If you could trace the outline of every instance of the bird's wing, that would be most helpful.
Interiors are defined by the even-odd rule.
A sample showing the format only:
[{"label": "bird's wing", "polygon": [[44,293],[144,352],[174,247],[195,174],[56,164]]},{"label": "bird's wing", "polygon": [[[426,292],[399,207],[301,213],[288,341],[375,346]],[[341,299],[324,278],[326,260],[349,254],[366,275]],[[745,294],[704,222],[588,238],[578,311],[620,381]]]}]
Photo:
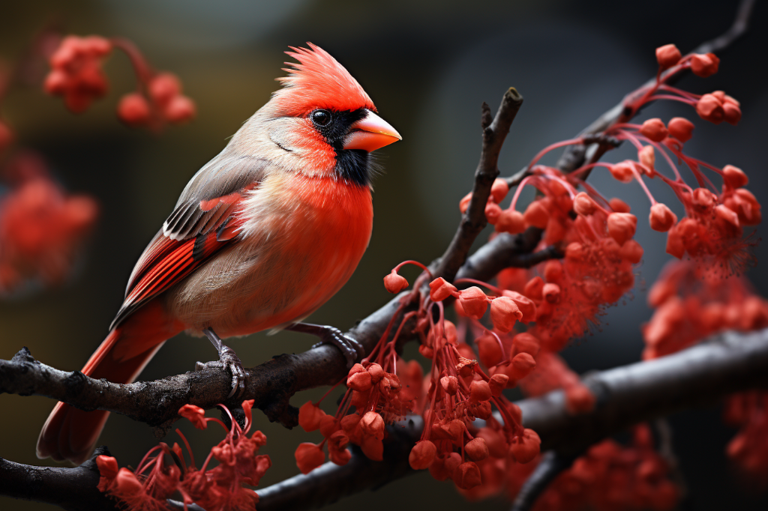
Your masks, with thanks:
[{"label": "bird's wing", "polygon": [[145,303],[180,281],[202,266],[215,254],[235,240],[243,221],[237,214],[248,191],[257,188],[266,173],[267,161],[248,157],[234,157],[219,155],[196,174],[185,189],[174,210],[140,257],[129,279],[124,302],[109,329],[114,328]]}]

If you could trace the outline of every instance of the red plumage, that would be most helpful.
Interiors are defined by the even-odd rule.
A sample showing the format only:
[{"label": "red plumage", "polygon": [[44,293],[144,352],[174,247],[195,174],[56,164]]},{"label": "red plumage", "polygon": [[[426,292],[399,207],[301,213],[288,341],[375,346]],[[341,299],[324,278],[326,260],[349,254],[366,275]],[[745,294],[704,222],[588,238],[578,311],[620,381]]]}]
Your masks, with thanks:
[{"label": "red plumage", "polygon": [[296,59],[298,63],[286,62],[289,68],[282,69],[290,74],[276,79],[285,87],[273,94],[279,107],[286,115],[299,116],[318,108],[334,109],[342,111],[363,108],[376,112],[376,108],[367,93],[342,65],[325,51],[312,43],[308,43],[310,49],[290,47],[293,51],[285,52],[290,56]]},{"label": "red plumage", "polygon": [[[367,153],[401,139],[395,130],[376,115],[372,101],[350,74],[326,52],[311,43],[310,49],[298,48],[288,53],[299,61],[281,81],[284,86],[232,138],[226,148],[195,174],[182,193],[174,209],[138,261],[129,280],[125,300],[112,325],[110,333],[83,369],[85,375],[121,383],[132,382],[161,345],[183,330],[197,336],[210,330],[222,337],[245,335],[267,329],[288,327],[312,313],[338,291],[351,276],[367,246],[371,234],[373,214]],[[88,457],[108,416],[108,411],[85,412],[59,402],[46,423],[38,441],[38,456],[82,462]]]}]

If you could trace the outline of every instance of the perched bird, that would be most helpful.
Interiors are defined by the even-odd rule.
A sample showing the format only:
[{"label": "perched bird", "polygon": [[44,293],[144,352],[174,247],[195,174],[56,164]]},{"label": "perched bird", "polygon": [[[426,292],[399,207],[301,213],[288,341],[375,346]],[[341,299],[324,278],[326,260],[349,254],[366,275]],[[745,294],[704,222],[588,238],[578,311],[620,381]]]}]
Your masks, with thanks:
[{"label": "perched bird", "polygon": [[[334,328],[300,323],[334,295],[350,278],[369,243],[372,227],[371,169],[369,152],[402,139],[395,129],[379,117],[369,96],[343,66],[322,49],[310,43],[308,48],[293,48],[286,53],[297,60],[280,79],[282,88],[236,132],[222,152],[200,169],[183,190],[175,208],[141,256],[129,279],[125,299],[105,339],[81,371],[86,375],[122,383],[133,381],[165,341],[181,332],[207,336],[219,352],[220,359],[233,373],[233,393],[244,386],[244,370],[234,352],[222,343],[221,338],[241,336],[268,329],[289,329],[314,334],[339,346],[351,364],[357,357],[360,345]],[[37,456],[82,463],[89,456],[110,412],[77,410],[59,401],[43,427],[37,445]]]}]

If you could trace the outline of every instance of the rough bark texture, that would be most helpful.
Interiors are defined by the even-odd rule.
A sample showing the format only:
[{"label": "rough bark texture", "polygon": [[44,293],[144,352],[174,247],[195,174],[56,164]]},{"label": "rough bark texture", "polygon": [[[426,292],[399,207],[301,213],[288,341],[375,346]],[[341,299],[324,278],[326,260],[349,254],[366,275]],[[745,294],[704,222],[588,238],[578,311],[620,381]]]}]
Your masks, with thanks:
[{"label": "rough bark texture", "polygon": [[[563,391],[555,391],[540,397],[517,402],[522,409],[524,426],[537,431],[542,439],[542,451],[554,451],[562,460],[576,456],[591,444],[626,429],[631,425],[694,407],[713,405],[729,394],[750,389],[768,387],[768,329],[748,334],[730,332],[716,336],[699,345],[668,357],[609,370],[585,378],[584,382],[598,397],[595,409],[588,413],[574,416],[567,413]],[[408,452],[421,431],[421,419],[415,418],[399,427],[391,428],[384,461],[375,463],[356,451],[350,463],[342,467],[329,463],[307,475],[300,475],[256,492],[260,495],[259,511],[291,509],[296,511],[321,507],[346,496],[372,488],[414,472],[408,466]],[[96,487],[99,478],[93,462],[89,462],[77,468],[34,467],[0,460],[0,494],[22,499],[56,503],[67,509],[112,510],[115,503],[101,497]]]}]

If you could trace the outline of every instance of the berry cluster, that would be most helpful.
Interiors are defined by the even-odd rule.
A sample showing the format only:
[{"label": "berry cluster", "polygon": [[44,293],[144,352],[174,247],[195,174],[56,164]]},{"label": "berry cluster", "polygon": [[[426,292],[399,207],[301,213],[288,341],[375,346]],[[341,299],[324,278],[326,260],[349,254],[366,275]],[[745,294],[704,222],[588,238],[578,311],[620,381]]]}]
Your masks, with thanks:
[{"label": "berry cluster", "polygon": [[[412,449],[409,461],[414,469],[428,469],[437,480],[451,479],[467,495],[482,496],[500,489],[507,477],[530,472],[531,461],[538,458],[540,439],[534,431],[523,428],[520,409],[502,395],[503,390],[519,386],[527,395],[539,395],[557,388],[565,390],[567,410],[575,414],[591,410],[596,398],[557,354],[572,340],[588,332],[606,308],[626,295],[634,286],[636,269],[645,251],[634,238],[638,219],[620,198],[606,199],[585,181],[594,168],[606,168],[612,177],[624,183],[637,182],[650,198],[648,218],[651,229],[668,233],[667,252],[681,259],[687,253],[715,282],[741,268],[748,260],[749,239],[743,237],[743,227],[760,223],[760,205],[744,187],[748,181],[742,170],[730,165],[721,169],[686,155],[682,147],[692,136],[693,124],[685,118],[653,119],[634,125],[628,120],[648,102],[665,99],[691,104],[703,120],[736,124],[741,114],[738,102],[720,91],[700,96],[668,86],[668,78],[686,69],[703,78],[716,73],[719,61],[713,54],[682,56],[672,44],[658,49],[659,71],[656,82],[626,96],[624,118],[603,133],[605,140],[630,142],[637,150],[637,159],[614,163],[591,162],[568,174],[537,162],[550,150],[585,141],[580,138],[557,143],[540,152],[529,165],[507,208],[501,207],[510,189],[505,179],[494,182],[484,212],[497,233],[518,234],[531,227],[543,231],[540,248],[558,247],[563,259],[546,261],[529,270],[509,268],[498,275],[497,285],[465,279],[452,283],[433,277],[423,265],[406,260],[383,279],[386,290],[398,294],[410,285],[398,272],[404,264],[418,264],[425,272],[401,304],[419,303],[419,310],[403,315],[394,337],[389,340],[392,322],[371,356],[351,370],[346,381],[349,388],[335,417],[327,416],[313,402],[303,405],[299,420],[307,430],[320,429],[326,439],[320,444],[302,444],[296,452],[297,462],[304,474],[323,462],[322,443],[328,442],[331,461],[344,464],[350,458],[344,447],[350,442],[360,445],[367,456],[380,460],[387,425],[410,411],[423,415],[425,424],[422,437]],[[595,447],[566,474],[542,502],[543,509],[559,507],[558,502],[571,501],[575,510],[590,505],[600,509],[642,508],[669,509],[677,502],[677,487],[666,478],[668,469],[655,451],[646,426],[638,427],[634,446],[623,448],[609,441]],[[675,314],[654,319],[646,329],[655,357],[693,342],[713,331],[731,326],[723,312],[707,318],[686,311],[672,299]],[[422,386],[421,369],[414,369],[413,388],[400,385],[403,368],[418,367],[400,361],[395,350],[397,339],[409,319],[421,340],[419,351],[433,365]],[[643,181],[656,178],[671,187],[686,212],[682,221],[667,205],[656,202]],[[765,316],[763,304],[757,304],[739,318],[745,328],[759,328]],[[524,187],[533,185],[539,194],[522,213],[515,208]],[[684,329],[679,319],[693,315],[711,328]],[[677,166],[688,166],[696,181],[695,188],[685,183]],[[453,302],[457,323],[445,319],[447,301]],[[722,187],[716,188],[703,169],[722,177]],[[668,178],[657,166],[657,154],[674,175]],[[461,199],[460,210],[466,212],[472,194]],[[429,278],[429,296],[418,291]],[[667,280],[668,288],[677,289],[681,283]],[[699,311],[705,304],[691,305]]]},{"label": "berry cluster", "polygon": [[81,195],[68,196],[61,186],[52,180],[42,159],[35,154],[21,152],[7,162],[2,171],[2,176],[13,188],[0,199],[0,293],[9,293],[21,287],[25,282],[38,280],[48,285],[54,285],[63,281],[70,273],[79,252],[97,217],[98,207],[92,198]]},{"label": "berry cluster", "polygon": [[[585,455],[575,461],[571,467],[560,474],[540,497],[533,509],[537,511],[570,511],[593,510],[599,511],[636,510],[668,511],[676,508],[680,494],[678,486],[672,481],[669,463],[656,452],[650,428],[644,424],[633,428],[633,438],[630,445],[624,446],[612,440],[606,440],[591,447]],[[528,466],[509,474],[507,492],[515,496],[528,476]]]},{"label": "berry cluster", "polygon": [[[666,267],[650,291],[648,299],[650,305],[656,309],[651,319],[642,329],[646,346],[642,356],[645,360],[661,357],[687,348],[716,333],[728,330],[748,332],[768,327],[768,301],[754,294],[744,277],[720,278],[718,273],[711,272],[704,266],[687,261],[674,261]],[[764,485],[768,480],[768,392],[752,391],[733,395],[726,400],[725,422],[741,429],[728,446],[727,453],[739,469],[751,479]]]},{"label": "berry cluster", "polygon": [[[152,70],[139,50],[131,42],[121,39],[107,39],[97,36],[84,37],[68,36],[62,40],[59,46],[50,57],[51,71],[45,81],[45,90],[48,94],[63,96],[68,109],[76,113],[84,112],[93,101],[104,96],[108,88],[108,82],[102,68],[103,61],[115,49],[123,51],[130,58],[138,83],[137,92],[127,94],[121,98],[117,111],[118,117],[128,125],[146,127],[157,130],[168,124],[179,124],[191,120],[195,115],[196,109],[191,99],[181,94],[181,85],[177,77],[170,73],[158,73]],[[2,129],[0,125],[0,147],[2,147]]]},{"label": "berry cluster", "polygon": [[[115,458],[103,455],[97,457],[96,461],[101,475],[98,489],[110,495],[126,508],[132,510],[168,510],[166,500],[177,492],[182,496],[185,507],[194,503],[210,511],[228,511],[242,509],[253,509],[258,502],[258,494],[243,485],[256,486],[271,464],[270,456],[256,454],[266,443],[266,435],[256,430],[249,438],[247,434],[252,424],[252,400],[241,403],[245,419],[244,427],[240,427],[226,407],[219,405],[227,414],[231,423],[229,428],[220,419],[205,417],[202,409],[193,405],[186,405],[179,410],[179,415],[190,420],[197,429],[206,429],[208,422],[215,422],[222,426],[226,434],[225,438],[213,448],[199,470],[195,465],[194,457],[185,436],[177,430],[185,445],[191,462],[187,465],[183,450],[176,442],[172,447],[162,442],[146,454],[135,470],[119,468]],[[215,468],[208,468],[213,458],[219,463]]]},{"label": "berry cluster", "polygon": [[129,93],[122,97],[118,106],[118,116],[122,121],[131,126],[149,126],[158,120],[174,124],[180,124],[193,118],[195,114],[195,106],[191,99],[181,94],[182,90],[181,83],[175,75],[170,73],[161,73],[151,78],[147,86],[147,96],[141,92]]},{"label": "berry cluster", "polygon": [[74,36],[64,37],[59,46],[50,58],[51,71],[46,78],[44,86],[46,92],[52,95],[63,96],[66,105],[72,112],[79,113],[85,111],[93,101],[102,98],[108,90],[108,83],[102,68],[103,61],[112,51],[113,45],[109,40],[99,36],[80,37]]},{"label": "berry cluster", "polygon": [[[384,440],[387,435],[385,426],[403,418],[415,409],[422,387],[423,375],[421,367],[416,361],[405,363],[392,351],[394,343],[387,347],[388,354],[378,358],[382,364],[366,360],[352,367],[346,379],[348,389],[335,416],[325,414],[317,403],[307,402],[299,410],[299,423],[306,432],[319,430],[325,439],[319,444],[301,443],[295,453],[297,465],[302,473],[308,473],[325,461],[323,446],[327,441],[330,460],[339,465],[345,465],[351,458],[350,452],[346,449],[350,442],[359,446],[368,458],[378,461],[383,459]],[[354,413],[348,413],[351,407],[355,409]]]}]

